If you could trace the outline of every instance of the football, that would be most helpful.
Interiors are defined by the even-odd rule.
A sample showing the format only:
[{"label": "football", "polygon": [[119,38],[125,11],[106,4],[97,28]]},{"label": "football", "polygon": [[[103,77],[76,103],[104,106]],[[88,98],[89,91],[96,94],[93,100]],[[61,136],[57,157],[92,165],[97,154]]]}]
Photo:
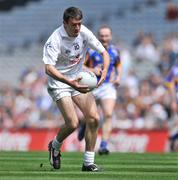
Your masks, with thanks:
[{"label": "football", "polygon": [[76,76],[79,77],[83,78],[78,82],[83,85],[89,85],[87,86],[91,89],[94,89],[96,87],[97,83],[97,79],[96,75],[92,72],[88,70],[84,71],[78,72],[80,73]]}]

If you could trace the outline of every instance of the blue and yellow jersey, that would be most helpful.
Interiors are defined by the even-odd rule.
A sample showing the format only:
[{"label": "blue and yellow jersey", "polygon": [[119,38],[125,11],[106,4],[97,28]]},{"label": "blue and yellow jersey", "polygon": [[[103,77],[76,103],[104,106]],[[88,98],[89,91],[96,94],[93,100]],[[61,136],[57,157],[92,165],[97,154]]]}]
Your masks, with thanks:
[{"label": "blue and yellow jersey", "polygon": [[175,91],[178,92],[178,65],[174,65],[171,69],[169,73],[166,78],[166,85],[167,87],[172,89],[175,88]]},{"label": "blue and yellow jersey", "polygon": [[[110,44],[107,50],[108,53],[110,57],[110,64],[109,66],[107,75],[105,80],[104,83],[107,82],[108,82],[112,81],[117,74],[118,72],[116,71],[116,67],[119,63],[120,65],[120,58],[119,51],[114,45]],[[102,55],[95,51],[91,49],[89,49],[87,53],[86,60],[86,64],[85,62],[86,66],[87,66],[91,68],[96,68],[94,67],[102,66],[103,62],[103,58]],[[100,76],[97,76],[98,80],[100,79]]]}]

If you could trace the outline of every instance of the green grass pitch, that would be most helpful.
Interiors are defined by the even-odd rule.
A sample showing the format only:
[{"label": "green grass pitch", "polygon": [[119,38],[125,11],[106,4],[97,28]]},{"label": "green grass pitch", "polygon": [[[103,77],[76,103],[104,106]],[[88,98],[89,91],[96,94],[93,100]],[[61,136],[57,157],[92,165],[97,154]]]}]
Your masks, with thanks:
[{"label": "green grass pitch", "polygon": [[49,164],[48,159],[48,152],[0,152],[0,180],[12,180],[10,179],[19,180],[81,180],[85,179],[94,180],[92,179],[99,180],[99,179],[106,180],[135,180],[145,180],[155,180],[159,179],[162,180],[166,179],[171,180],[178,180],[178,153],[154,154],[149,154],[145,153],[141,154],[133,153],[112,153],[107,156],[102,156],[96,155],[95,162],[103,168],[102,172],[93,173],[89,172],[81,172],[81,168],[83,159],[83,154],[81,153],[70,152],[62,153],[62,166],[60,170],[53,170]]}]

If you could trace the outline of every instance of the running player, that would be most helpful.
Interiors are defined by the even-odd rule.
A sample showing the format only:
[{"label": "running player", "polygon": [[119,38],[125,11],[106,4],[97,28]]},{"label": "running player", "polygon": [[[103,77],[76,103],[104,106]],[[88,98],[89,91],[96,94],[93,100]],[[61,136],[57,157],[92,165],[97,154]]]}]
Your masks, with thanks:
[{"label": "running player", "polygon": [[[100,87],[93,91],[96,100],[98,105],[100,105],[104,117],[104,121],[102,125],[102,140],[100,144],[99,153],[101,155],[110,153],[109,152],[108,146],[108,142],[112,129],[112,116],[116,101],[117,95],[117,87],[120,83],[121,75],[121,64],[118,49],[111,43],[112,37],[112,31],[110,27],[105,25],[99,28],[98,35],[100,41],[107,51],[110,57],[110,64],[106,78],[104,82]],[[97,75],[98,79],[101,77],[103,58],[100,54],[92,49],[89,49],[88,52],[86,62],[86,66],[88,67]],[[80,129],[78,138],[81,140],[83,135],[82,135],[84,127]]]},{"label": "running player", "polygon": [[49,143],[49,156],[51,165],[56,169],[59,169],[60,167],[61,156],[60,149],[64,140],[77,128],[79,123],[74,106],[73,102],[77,105],[84,115],[86,120],[86,130],[85,137],[86,145],[84,157],[84,161],[82,167],[82,171],[99,171],[98,166],[94,162],[94,158],[95,154],[94,151],[97,135],[99,117],[95,100],[87,86],[78,84],[81,78],[76,78],[77,74],[81,71],[84,63],[87,50],[89,47],[99,52],[102,56],[104,60],[103,63],[104,64],[98,86],[100,86],[104,80],[105,80],[109,64],[109,56],[106,50],[89,29],[82,25],[82,17],[83,19],[82,11],[78,8],[74,7],[70,7],[65,10],[63,16],[63,24],[58,28],[54,31],[47,41],[44,47],[43,57],[43,61],[45,65],[45,70],[48,77],[48,91],[51,96],[56,103],[64,118],[65,123],[60,129],[58,133],[54,139]]}]

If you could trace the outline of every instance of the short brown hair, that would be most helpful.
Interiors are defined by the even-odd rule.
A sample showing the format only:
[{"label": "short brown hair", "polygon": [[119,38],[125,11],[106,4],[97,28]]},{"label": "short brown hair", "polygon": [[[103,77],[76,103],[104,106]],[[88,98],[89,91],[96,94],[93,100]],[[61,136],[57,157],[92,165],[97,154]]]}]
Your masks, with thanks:
[{"label": "short brown hair", "polygon": [[81,20],[83,17],[82,11],[78,8],[76,7],[71,7],[67,8],[64,12],[63,16],[63,20],[66,22],[68,22],[69,18],[74,18],[78,20]]}]

